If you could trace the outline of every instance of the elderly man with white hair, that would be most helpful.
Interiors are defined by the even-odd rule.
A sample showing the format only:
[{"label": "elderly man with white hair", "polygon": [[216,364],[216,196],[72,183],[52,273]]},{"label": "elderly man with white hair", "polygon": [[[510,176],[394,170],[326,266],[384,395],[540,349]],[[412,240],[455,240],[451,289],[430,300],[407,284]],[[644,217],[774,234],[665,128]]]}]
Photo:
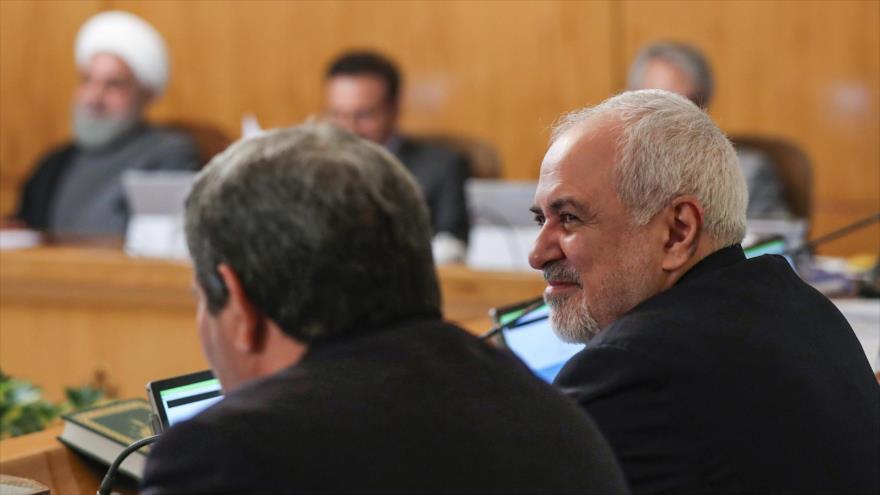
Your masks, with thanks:
[{"label": "elderly man with white hair", "polygon": [[[670,41],[656,41],[643,48],[635,58],[630,68],[628,78],[628,89],[661,89],[671,91],[686,97],[702,108],[708,109],[715,91],[713,72],[707,59],[695,46],[685,43]],[[763,151],[754,147],[741,144],[735,148],[740,166],[745,177],[749,193],[749,199],[746,213],[748,218],[789,218],[792,214],[785,199],[784,185],[778,175],[772,159]]]},{"label": "elderly man with white hair", "polygon": [[594,107],[568,114],[559,122],[542,166],[533,210],[541,230],[529,259],[533,267],[544,271],[553,327],[562,339],[587,345],[563,367],[555,383],[590,413],[612,446],[634,493],[880,493],[880,391],[853,331],[832,303],[802,281],[783,257],[767,255],[747,260],[740,245],[745,230],[746,184],[729,141],[705,113],[687,99],[662,89],[625,92]]},{"label": "elderly man with white hair", "polygon": [[73,141],[51,151],[38,164],[23,190],[17,217],[30,227],[62,233],[97,235],[119,235],[125,231],[128,215],[120,178],[128,170],[189,170],[198,166],[197,150],[191,139],[180,132],[148,125],[145,120],[145,108],[163,92],[168,81],[169,63],[165,44],[159,33],[143,19],[125,12],[113,11],[95,15],[80,28],[75,45],[75,61],[81,77],[74,97],[72,125]]}]

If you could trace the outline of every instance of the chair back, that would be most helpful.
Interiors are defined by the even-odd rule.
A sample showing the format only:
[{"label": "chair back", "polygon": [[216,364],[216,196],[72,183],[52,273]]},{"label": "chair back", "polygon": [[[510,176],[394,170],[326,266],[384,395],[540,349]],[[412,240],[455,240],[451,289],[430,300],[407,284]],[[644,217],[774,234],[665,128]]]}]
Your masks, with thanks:
[{"label": "chair back", "polygon": [[209,162],[213,156],[225,150],[233,141],[221,130],[217,127],[213,125],[201,122],[183,121],[172,121],[167,124],[170,128],[178,130],[187,134],[192,138],[195,143],[199,156],[199,168],[201,168]]},{"label": "chair back", "polygon": [[497,152],[492,144],[485,140],[476,138],[457,135],[432,135],[423,137],[424,141],[453,150],[463,155],[468,159],[470,170],[470,177],[475,178],[495,179],[500,177],[501,171],[501,163]]},{"label": "chair back", "polygon": [[812,168],[809,158],[801,148],[791,142],[781,139],[762,136],[746,135],[748,136],[734,136],[730,139],[736,147],[746,147],[756,149],[767,154],[774,166],[778,177],[782,184],[784,197],[793,215],[800,218],[811,219],[812,207]]}]

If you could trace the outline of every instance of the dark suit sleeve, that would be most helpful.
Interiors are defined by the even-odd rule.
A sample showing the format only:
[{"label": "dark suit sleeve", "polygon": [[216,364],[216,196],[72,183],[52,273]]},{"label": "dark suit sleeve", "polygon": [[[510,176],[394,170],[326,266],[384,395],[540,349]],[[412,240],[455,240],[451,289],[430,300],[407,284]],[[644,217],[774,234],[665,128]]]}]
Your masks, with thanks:
[{"label": "dark suit sleeve", "polygon": [[248,469],[249,463],[243,453],[243,449],[233,441],[220,429],[194,420],[177,425],[163,435],[160,441],[154,445],[148,457],[140,492],[148,495],[178,493],[204,494],[223,493],[243,493],[248,491],[248,485],[236,484],[250,478],[242,470]]},{"label": "dark suit sleeve", "polygon": [[48,228],[51,204],[59,181],[69,165],[74,150],[71,144],[63,147],[51,150],[38,161],[31,176],[27,180],[22,189],[17,210],[15,214],[15,218],[24,222],[28,227],[36,229],[44,229]]},{"label": "dark suit sleeve", "polygon": [[690,471],[679,465],[687,459],[687,446],[682,444],[680,432],[673,432],[670,417],[674,407],[664,371],[647,357],[618,347],[602,345],[581,352],[562,370],[554,383],[586,410],[593,418],[608,441],[620,463],[634,494],[659,493],[680,490],[688,485],[687,480],[676,478]]},{"label": "dark suit sleeve", "polygon": [[436,233],[447,232],[461,240],[467,242],[470,225],[465,194],[465,183],[469,174],[469,166],[467,161],[463,156],[455,155],[455,160],[451,162],[448,168],[448,173],[444,174],[437,196],[432,204]]}]

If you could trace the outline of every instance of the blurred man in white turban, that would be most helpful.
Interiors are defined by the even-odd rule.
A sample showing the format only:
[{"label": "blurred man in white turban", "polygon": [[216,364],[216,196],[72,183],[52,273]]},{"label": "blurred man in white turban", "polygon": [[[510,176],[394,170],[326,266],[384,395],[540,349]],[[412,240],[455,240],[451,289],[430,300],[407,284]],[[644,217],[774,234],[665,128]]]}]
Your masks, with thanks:
[{"label": "blurred man in white turban", "polygon": [[113,11],[95,15],[80,28],[75,45],[75,60],[81,78],[74,95],[72,125],[73,141],[51,151],[41,159],[23,190],[17,217],[31,228],[63,233],[94,235],[121,235],[125,231],[128,213],[121,182],[122,175],[129,170],[190,170],[198,166],[197,150],[191,139],[183,133],[149,125],[145,120],[145,110],[163,91],[168,81],[169,63],[166,47],[161,35],[149,24],[137,16],[125,12]]}]

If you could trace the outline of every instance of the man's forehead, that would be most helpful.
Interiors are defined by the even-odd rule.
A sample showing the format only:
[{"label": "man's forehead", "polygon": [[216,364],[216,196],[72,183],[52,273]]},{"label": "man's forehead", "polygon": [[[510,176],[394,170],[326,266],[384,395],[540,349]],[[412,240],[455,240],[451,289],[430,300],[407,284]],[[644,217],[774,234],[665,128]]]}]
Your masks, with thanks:
[{"label": "man's forehead", "polygon": [[342,74],[331,77],[327,81],[326,88],[329,96],[340,96],[342,92],[347,95],[356,95],[362,97],[384,97],[387,90],[385,82],[379,77],[368,74]]},{"label": "man's forehead", "polygon": [[552,143],[543,160],[538,186],[553,186],[574,181],[589,180],[593,181],[605,179],[614,163],[618,127],[614,118],[607,116],[599,115],[576,124],[562,134]]},{"label": "man's forehead", "polygon": [[100,75],[106,77],[111,77],[125,79],[131,79],[137,82],[136,77],[126,61],[120,57],[110,52],[100,52],[93,55],[85,69],[91,75]]}]

